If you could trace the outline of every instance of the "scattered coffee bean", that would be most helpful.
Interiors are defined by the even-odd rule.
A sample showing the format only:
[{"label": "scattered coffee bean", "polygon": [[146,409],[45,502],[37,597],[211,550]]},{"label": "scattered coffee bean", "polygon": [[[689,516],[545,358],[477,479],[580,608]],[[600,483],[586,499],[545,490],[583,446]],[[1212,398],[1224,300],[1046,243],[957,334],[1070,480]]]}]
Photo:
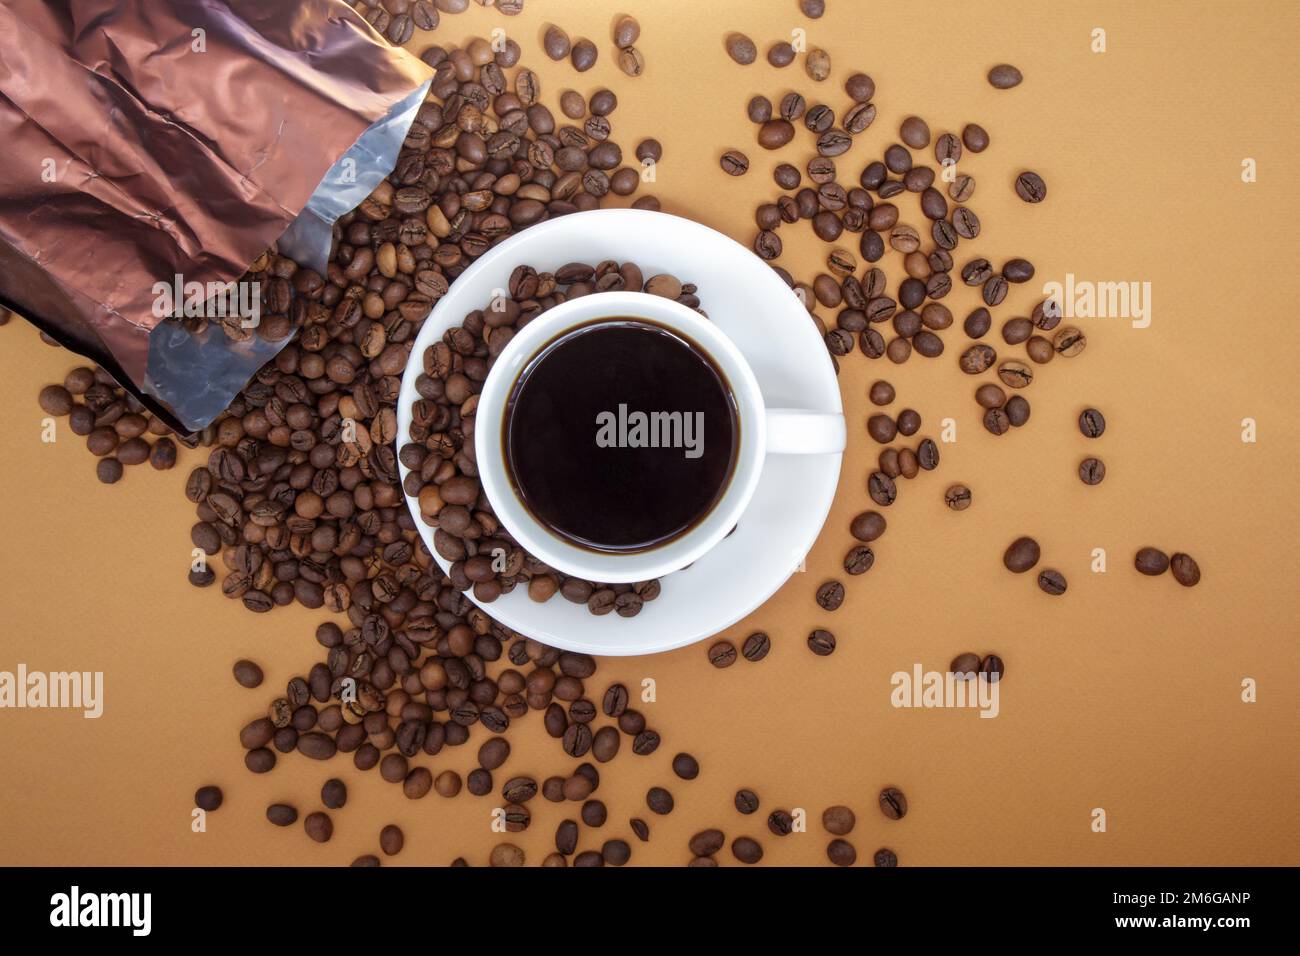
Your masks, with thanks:
[{"label": "scattered coffee bean", "polygon": [[1201,572],[1198,564],[1189,554],[1177,552],[1171,556],[1169,566],[1172,574],[1179,584],[1189,588],[1197,585],[1201,578]]},{"label": "scattered coffee bean", "polygon": [[823,610],[830,611],[837,610],[843,603],[845,592],[843,584],[837,581],[828,581],[818,588],[816,594],[816,602]]},{"label": "scattered coffee bean", "polygon": [[763,660],[770,653],[771,643],[769,636],[763,632],[755,632],[747,637],[742,647],[742,654],[748,661],[755,662]]},{"label": "scattered coffee bean", "polygon": [[998,89],[1008,89],[1018,85],[1023,81],[1023,76],[1020,70],[1009,64],[998,64],[989,70],[987,77],[989,84]]},{"label": "scattered coffee bean", "polygon": [[692,780],[699,776],[699,763],[693,756],[687,753],[679,753],[673,758],[672,767],[674,773],[683,780]]},{"label": "scattered coffee bean", "polygon": [[788,66],[795,60],[795,50],[789,42],[779,41],[770,46],[767,53],[767,59],[770,65],[780,68]]},{"label": "scattered coffee bean", "polygon": [[223,803],[223,793],[220,787],[209,785],[198,788],[195,793],[194,800],[195,806],[207,812],[216,811]]},{"label": "scattered coffee bean", "polygon": [[960,654],[951,661],[949,669],[951,673],[964,678],[974,678],[980,670],[981,664],[981,659],[978,655],[969,652]]},{"label": "scattered coffee bean", "polygon": [[1105,419],[1101,412],[1093,408],[1087,408],[1080,414],[1078,422],[1081,433],[1090,438],[1098,438],[1104,433],[1106,425]]},{"label": "scattered coffee bean", "polygon": [[661,815],[666,815],[672,812],[675,804],[674,799],[669,791],[664,788],[658,786],[649,788],[646,798],[646,803],[651,812]]},{"label": "scattered coffee bean", "polygon": [[898,860],[897,856],[893,850],[886,848],[881,848],[874,853],[873,858],[874,867],[898,867]]},{"label": "scattered coffee bean", "polygon": [[999,681],[1002,677],[1005,670],[1003,661],[998,655],[987,655],[981,663],[980,672],[983,678],[991,682]]},{"label": "scattered coffee bean", "polygon": [[284,827],[290,826],[298,820],[298,813],[296,808],[286,804],[270,804],[266,810],[266,816],[269,822],[277,826]]},{"label": "scattered coffee bean", "polygon": [[747,789],[741,789],[735,794],[734,803],[736,808],[740,813],[748,815],[756,812],[759,807],[759,799],[757,795],[754,791]]},{"label": "scattered coffee bean", "polygon": [[847,841],[838,838],[830,841],[827,847],[827,857],[835,866],[847,867],[851,866],[856,862],[857,856],[855,848]]},{"label": "scattered coffee bean", "polygon": [[1032,538],[1023,536],[1014,540],[1004,554],[1003,561],[1007,569],[1015,573],[1023,573],[1031,569],[1038,563],[1041,553],[1038,543]]},{"label": "scattered coffee bean", "polygon": [[855,516],[850,525],[850,532],[857,540],[867,543],[875,540],[885,533],[886,521],[878,512],[868,511]]},{"label": "scattered coffee bean", "polygon": [[1154,576],[1162,574],[1169,568],[1170,560],[1164,552],[1152,547],[1143,547],[1135,555],[1135,568],[1144,575]]},{"label": "scattered coffee bean", "polygon": [[963,511],[970,507],[971,501],[971,491],[966,485],[956,484],[949,487],[945,493],[945,502],[950,509],[956,511]]},{"label": "scattered coffee bean", "polygon": [[381,851],[388,856],[394,856],[401,852],[404,845],[404,834],[398,826],[390,824],[382,828],[379,840]]},{"label": "scattered coffee bean", "polygon": [[332,821],[328,815],[320,811],[316,811],[307,815],[304,819],[304,828],[308,837],[315,842],[324,843],[329,841],[333,833],[333,826]]},{"label": "scattered coffee bean", "polygon": [[1049,595],[1057,596],[1065,593],[1067,586],[1066,580],[1060,572],[1054,569],[1045,569],[1039,573],[1037,580],[1039,588]]},{"label": "scattered coffee bean", "polygon": [[[865,545],[859,545],[854,547],[847,553],[843,563],[844,571],[851,575],[860,575],[869,571],[874,564],[874,553],[871,548]],[[838,606],[838,602],[832,606],[822,605],[827,610],[835,610]],[[844,595],[840,594],[840,604]],[[821,596],[819,591],[819,605]]]},{"label": "scattered coffee bean", "polygon": [[263,671],[256,663],[242,658],[234,664],[233,669],[235,680],[242,686],[250,689],[258,687],[263,682]]},{"label": "scattered coffee bean", "polygon": [[1082,482],[1088,485],[1096,485],[1101,483],[1105,477],[1106,471],[1105,465],[1099,458],[1091,457],[1082,460],[1077,471]]},{"label": "scattered coffee bean", "polygon": [[[752,39],[740,33],[731,33],[726,37],[725,46],[728,54],[737,64],[746,65],[754,63],[757,57],[757,47]],[[794,54],[791,50],[791,59]]]},{"label": "scattered coffee bean", "polygon": [[749,161],[745,154],[737,150],[729,150],[721,156],[720,164],[723,171],[732,176],[742,176],[749,170]]},{"label": "scattered coffee bean", "polygon": [[1041,202],[1045,198],[1047,190],[1046,183],[1037,173],[1030,171],[1025,171],[1018,176],[1015,182],[1015,190],[1018,196],[1027,203],[1035,204]]},{"label": "scattered coffee bean", "polygon": [[908,808],[906,797],[899,788],[887,787],[880,791],[879,798],[879,804],[882,812],[887,817],[894,820],[902,819],[906,815]]},{"label": "scattered coffee bean", "polygon": [[708,651],[709,662],[716,668],[724,668],[729,667],[736,662],[737,652],[735,646],[730,641],[722,640],[711,645]]},{"label": "scattered coffee bean", "polygon": [[731,847],[733,854],[738,861],[745,864],[755,864],[762,860],[763,852],[761,845],[751,838],[742,836],[735,839]]},{"label": "scattered coffee bean", "polygon": [[816,629],[809,634],[807,642],[810,649],[815,655],[824,657],[832,654],[836,647],[836,640],[833,634],[823,629]]},{"label": "scattered coffee bean", "polygon": [[855,815],[849,807],[837,805],[828,808],[823,812],[822,823],[827,832],[837,836],[843,836],[848,834],[853,830],[856,820]]}]

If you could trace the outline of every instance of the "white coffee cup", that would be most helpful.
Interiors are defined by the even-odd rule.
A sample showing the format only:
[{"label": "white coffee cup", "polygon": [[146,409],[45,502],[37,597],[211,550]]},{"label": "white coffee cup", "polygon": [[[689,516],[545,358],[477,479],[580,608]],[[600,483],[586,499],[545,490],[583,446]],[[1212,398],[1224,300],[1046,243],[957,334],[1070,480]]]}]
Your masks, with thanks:
[{"label": "white coffee cup", "polygon": [[[480,393],[476,416],[475,450],[480,482],[500,522],[525,550],[562,573],[603,583],[630,583],[657,578],[690,565],[725,538],[740,519],[759,482],[764,460],[768,454],[836,454],[845,448],[845,423],[842,414],[796,409],[766,407],[757,380],[742,354],[726,335],[697,312],[671,299],[639,292],[616,291],[589,294],[557,305],[521,327],[494,363]],[[729,484],[707,515],[686,532],[658,546],[636,552],[599,552],[575,545],[538,521],[521,501],[507,472],[502,439],[508,402],[519,376],[538,353],[555,339],[580,326],[628,318],[643,319],[676,332],[702,350],[729,383],[737,410],[740,436]]]}]

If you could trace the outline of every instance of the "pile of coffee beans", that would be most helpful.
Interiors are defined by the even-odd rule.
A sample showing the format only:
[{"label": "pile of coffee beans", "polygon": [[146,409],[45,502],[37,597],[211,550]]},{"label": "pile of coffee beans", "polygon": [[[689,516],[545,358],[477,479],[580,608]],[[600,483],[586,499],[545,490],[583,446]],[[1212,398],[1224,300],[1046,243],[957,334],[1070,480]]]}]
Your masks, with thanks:
[{"label": "pile of coffee beans", "polygon": [[[399,46],[411,41],[416,30],[430,31],[438,29],[443,14],[459,14],[468,9],[470,0],[374,0],[366,5],[360,0],[346,0],[350,5],[364,9],[363,18],[392,44]],[[493,7],[503,15],[514,16],[522,13],[525,0],[476,0],[480,5]]]},{"label": "pile of coffee beans", "polygon": [[100,481],[112,485],[123,478],[125,467],[147,462],[156,470],[169,470],[177,463],[178,449],[169,427],[143,407],[134,396],[126,394],[106,371],[97,367],[78,366],[69,372],[62,383],[47,385],[39,392],[38,401],[43,411],[56,418],[65,418],[72,433],[85,438],[87,449],[97,458],[96,473]]},{"label": "pile of coffee beans", "polygon": [[413,405],[409,441],[401,447],[400,460],[409,470],[405,491],[419,502],[420,518],[434,530],[434,549],[450,566],[448,576],[454,588],[472,590],[477,601],[489,603],[523,584],[534,601],[543,602],[559,594],[569,601],[586,605],[591,614],[633,617],[661,591],[657,580],[628,584],[601,584],[567,576],[527,553],[500,524],[478,481],[473,436],[478,396],[495,360],[506,347],[518,327],[560,303],[596,292],[630,290],[665,296],[698,311],[700,302],[695,286],[666,273],[647,277],[636,264],[607,261],[596,264],[570,263],[550,273],[520,264],[512,273],[506,291],[450,329],[424,353],[423,372],[415,382],[420,399]]}]

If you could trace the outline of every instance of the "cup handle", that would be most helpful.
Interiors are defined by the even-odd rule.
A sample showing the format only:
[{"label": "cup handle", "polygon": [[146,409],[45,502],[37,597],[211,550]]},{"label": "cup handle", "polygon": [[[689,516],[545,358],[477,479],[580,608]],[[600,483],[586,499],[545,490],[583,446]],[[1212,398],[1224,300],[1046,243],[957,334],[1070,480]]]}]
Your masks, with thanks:
[{"label": "cup handle", "polygon": [[840,414],[789,408],[768,408],[766,414],[767,452],[777,454],[828,454],[843,452],[846,442],[846,429],[844,417]]}]

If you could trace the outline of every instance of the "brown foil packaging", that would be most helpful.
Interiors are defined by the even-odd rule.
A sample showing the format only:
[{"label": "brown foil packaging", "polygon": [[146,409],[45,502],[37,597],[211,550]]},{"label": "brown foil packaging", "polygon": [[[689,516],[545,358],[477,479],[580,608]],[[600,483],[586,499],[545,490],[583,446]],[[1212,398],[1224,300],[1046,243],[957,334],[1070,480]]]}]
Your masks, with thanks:
[{"label": "brown foil packaging", "polygon": [[268,247],[324,275],[334,220],[360,203],[390,170],[433,74],[421,61],[385,42],[350,6],[336,0],[0,0],[0,138],[7,154],[0,166],[0,300],[66,346],[110,370],[120,383],[180,432],[198,431],[219,415],[255,372],[290,340],[270,342],[256,335],[232,342],[215,322],[198,335],[165,318],[176,304],[170,290],[235,282]]}]

